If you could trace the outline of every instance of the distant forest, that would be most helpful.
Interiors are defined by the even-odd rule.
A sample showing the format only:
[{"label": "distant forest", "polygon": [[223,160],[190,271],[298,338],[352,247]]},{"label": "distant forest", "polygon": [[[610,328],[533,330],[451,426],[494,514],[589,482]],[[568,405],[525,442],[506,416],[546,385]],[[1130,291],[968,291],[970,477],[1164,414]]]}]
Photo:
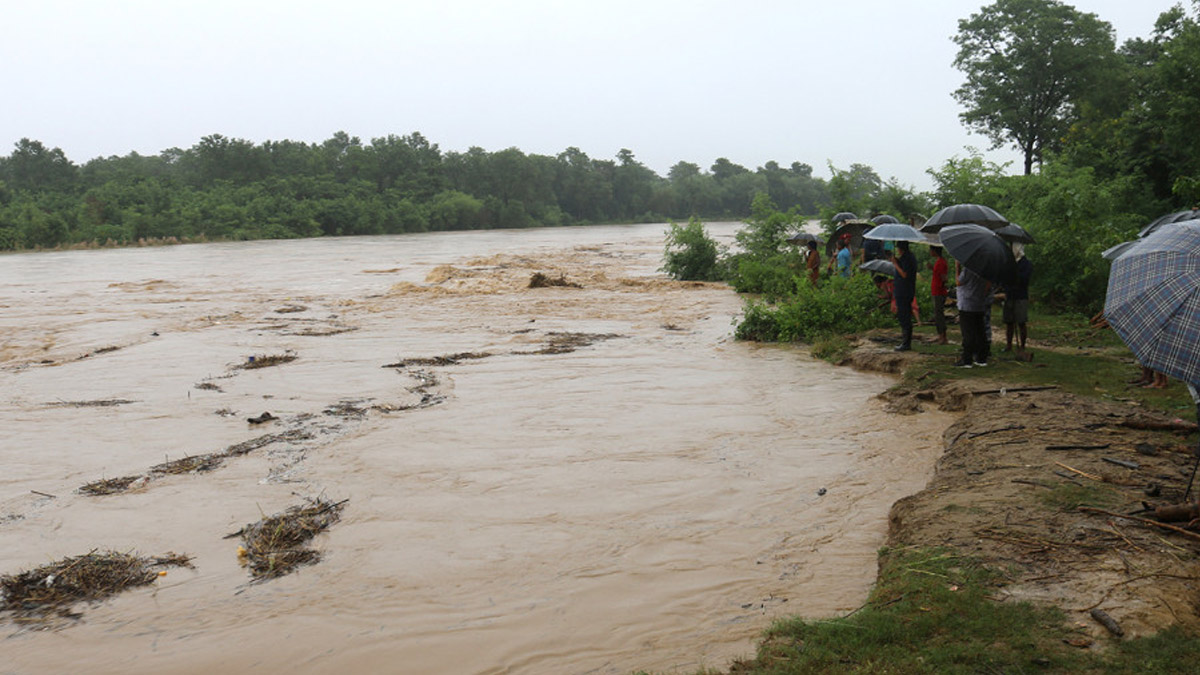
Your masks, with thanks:
[{"label": "distant forest", "polygon": [[189,149],[170,148],[155,156],[130,155],[91,159],[80,167],[59,150],[35,140],[23,139],[0,162],[0,251],[85,245],[126,245],[146,240],[204,241],[354,235],[621,222],[649,222],[691,218],[743,218],[757,193],[766,193],[780,210],[812,215],[831,203],[830,184],[812,176],[812,166],[795,161],[787,169],[772,161],[752,171],[721,157],[708,170],[681,160],[662,178],[623,148],[613,160],[594,159],[573,146],[554,156],[527,154],[516,148],[489,152],[475,146],[464,153],[444,152],[419,133],[375,138],[368,143],[340,131],[324,142],[267,141],[259,144],[220,135],[206,136]]}]

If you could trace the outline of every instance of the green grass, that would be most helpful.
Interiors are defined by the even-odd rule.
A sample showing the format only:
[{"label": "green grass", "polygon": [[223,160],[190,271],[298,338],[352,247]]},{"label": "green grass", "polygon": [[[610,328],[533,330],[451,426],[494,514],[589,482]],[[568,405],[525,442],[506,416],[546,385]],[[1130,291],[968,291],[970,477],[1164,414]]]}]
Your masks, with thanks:
[{"label": "green grass", "polygon": [[1040,494],[1041,501],[1048,507],[1061,511],[1074,511],[1080,506],[1088,506],[1107,509],[1123,504],[1126,500],[1122,493],[1110,486],[1090,484],[1075,485],[1070,483],[1063,483],[1046,492]]},{"label": "green grass", "polygon": [[[1031,309],[1028,338],[1039,343],[1029,345],[1034,357],[1032,362],[1020,360],[1013,354],[999,351],[1005,346],[1004,339],[994,340],[988,368],[961,369],[952,367],[960,351],[959,344],[935,345],[918,342],[915,346],[916,351],[938,357],[910,368],[905,377],[908,381],[935,379],[964,380],[987,378],[1028,386],[1056,385],[1064,391],[1078,395],[1129,402],[1187,419],[1193,419],[1195,407],[1185,385],[1173,379],[1164,390],[1144,389],[1128,383],[1140,375],[1140,366],[1112,329],[1093,329],[1084,316],[1041,312]],[[917,335],[935,336],[932,325],[915,328]],[[947,332],[952,341],[959,342],[961,337],[954,326]],[[993,328],[1003,328],[998,309],[993,316]]]},{"label": "green grass", "polygon": [[1004,581],[1001,573],[945,549],[913,548],[881,551],[880,578],[865,606],[841,619],[811,621],[794,618],[780,621],[769,629],[754,661],[737,665],[730,672],[739,674],[788,675],[824,673],[955,674],[994,673],[1134,673],[1152,675],[1194,672],[1200,651],[1200,640],[1173,629],[1148,638],[1109,642],[1086,651],[1065,644],[1068,638],[1081,636],[1057,609],[991,599],[994,591]]}]

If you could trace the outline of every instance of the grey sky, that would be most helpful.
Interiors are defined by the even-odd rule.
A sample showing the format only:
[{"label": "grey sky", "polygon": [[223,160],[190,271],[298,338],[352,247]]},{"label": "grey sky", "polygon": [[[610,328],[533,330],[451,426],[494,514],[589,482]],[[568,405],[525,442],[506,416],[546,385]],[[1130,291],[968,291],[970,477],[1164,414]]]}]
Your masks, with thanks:
[{"label": "grey sky", "polygon": [[[892,0],[607,0],[576,2],[537,0],[431,0],[418,2],[188,1],[126,1],[0,0],[0,92],[0,155],[22,136],[60,147],[78,164],[97,156],[156,153],[169,147],[189,147],[207,134],[262,140],[321,141],[340,129],[363,139],[418,131],[447,151],[517,147],[528,153],[556,154],[571,145],[608,160],[624,147],[661,175],[679,159],[708,167],[720,156],[752,169],[770,160],[807,162],[827,178],[826,161],[842,169],[856,162],[922,190],[931,186],[925,171],[972,146],[986,150],[989,141],[962,128],[951,92],[963,81],[952,65],[956,24],[986,3],[982,0],[899,2]],[[1077,0],[1071,4],[1113,24],[1119,41],[1149,34],[1158,15],[1176,3],[1169,0]],[[993,161],[1017,160],[1015,151],[987,153]]]}]

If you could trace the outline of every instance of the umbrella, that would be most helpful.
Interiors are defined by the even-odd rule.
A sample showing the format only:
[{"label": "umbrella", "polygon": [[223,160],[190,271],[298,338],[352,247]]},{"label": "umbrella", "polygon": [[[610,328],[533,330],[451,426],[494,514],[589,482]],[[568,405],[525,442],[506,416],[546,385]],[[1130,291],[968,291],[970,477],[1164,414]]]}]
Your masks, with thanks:
[{"label": "umbrella", "polygon": [[1112,261],[1121,256],[1132,247],[1140,242],[1136,240],[1134,241],[1128,241],[1117,244],[1105,250],[1101,254],[1104,259]]},{"label": "umbrella", "polygon": [[787,243],[796,244],[806,243],[812,241],[819,244],[824,243],[822,239],[816,235],[805,232],[801,232],[793,235],[785,240]]},{"label": "umbrella", "polygon": [[875,226],[871,221],[859,219],[844,220],[837,227],[826,245],[826,249],[827,255],[833,255],[835,248],[836,240],[849,233],[850,237],[850,247],[856,250],[861,249],[863,237],[864,233]]},{"label": "umbrella", "polygon": [[853,220],[857,219],[856,214],[849,212],[840,212],[831,217],[831,223],[836,224],[846,220]]},{"label": "umbrella", "polygon": [[867,270],[877,274],[884,274],[894,276],[896,275],[896,269],[893,263],[887,260],[875,259],[866,262],[860,265],[860,269]]},{"label": "umbrella", "polygon": [[1200,210],[1192,209],[1172,213],[1159,217],[1143,228],[1138,234],[1139,238],[1144,237],[1158,230],[1164,225],[1177,223],[1200,218]]},{"label": "umbrella", "polygon": [[1192,384],[1200,384],[1200,221],[1190,221],[1157,231],[1142,239],[1113,261],[1104,309],[1106,319],[1143,365]]},{"label": "umbrella", "polygon": [[928,241],[923,233],[910,225],[901,223],[887,223],[875,227],[863,235],[865,239],[889,240],[894,241],[907,241],[919,243],[928,243]]},{"label": "umbrella", "polygon": [[897,223],[901,222],[896,218],[888,214],[881,214],[877,215],[870,219],[875,224]]},{"label": "umbrella", "polygon": [[1014,223],[1010,223],[994,231],[1007,242],[1018,242],[1028,244],[1035,243],[1034,238],[1022,227]]},{"label": "umbrella", "polygon": [[945,226],[971,223],[981,225],[990,229],[997,229],[1009,224],[1009,221],[997,212],[989,207],[975,204],[956,204],[942,209],[933,215],[920,229],[925,232],[936,232]]},{"label": "umbrella", "polygon": [[961,264],[986,279],[995,283],[1008,284],[1015,280],[1016,264],[1010,245],[994,232],[980,225],[972,224],[946,226],[939,231],[941,244],[949,254]]},{"label": "umbrella", "polygon": [[[1113,261],[1104,306],[1105,318],[1144,366],[1185,381],[1193,388],[1200,383],[1200,220],[1191,220],[1158,229],[1138,241]],[[1189,499],[1193,481],[1200,463],[1200,446],[1185,496],[1185,502]],[[1197,399],[1197,417],[1200,421],[1200,399]]]}]

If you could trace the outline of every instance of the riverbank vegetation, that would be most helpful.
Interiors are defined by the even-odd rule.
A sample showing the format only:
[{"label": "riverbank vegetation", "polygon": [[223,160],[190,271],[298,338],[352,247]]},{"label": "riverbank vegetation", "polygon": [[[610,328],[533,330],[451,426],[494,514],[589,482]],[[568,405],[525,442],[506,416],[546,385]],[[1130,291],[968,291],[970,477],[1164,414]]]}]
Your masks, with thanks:
[{"label": "riverbank vegetation", "polygon": [[554,156],[527,154],[514,147],[490,153],[477,147],[464,152],[444,152],[419,133],[375,138],[367,142],[340,131],[323,142],[268,141],[260,143],[213,134],[187,149],[171,148],[153,156],[134,154],[92,159],[79,167],[59,149],[28,138],[18,141],[9,156],[0,156],[0,250],[165,242],[286,238],[567,225],[609,222],[653,222],[696,215],[735,219],[748,215],[751,198],[760,191],[784,207],[812,214],[829,202],[829,185],[798,161],[785,168],[772,161],[752,171],[721,157],[707,171],[693,163],[678,161],[664,179],[645,166],[628,150],[621,150],[614,160],[594,159],[573,146]]}]

